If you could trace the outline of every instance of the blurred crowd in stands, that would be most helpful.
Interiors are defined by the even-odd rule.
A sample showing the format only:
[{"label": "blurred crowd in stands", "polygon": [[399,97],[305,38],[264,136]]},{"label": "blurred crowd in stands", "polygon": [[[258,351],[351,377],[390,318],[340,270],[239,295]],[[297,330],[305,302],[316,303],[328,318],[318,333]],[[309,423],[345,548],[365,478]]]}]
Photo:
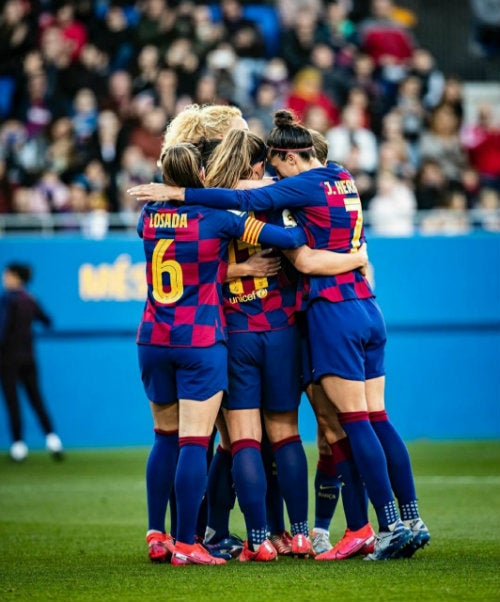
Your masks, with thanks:
[{"label": "blurred crowd in stands", "polygon": [[[345,165],[353,173],[373,231],[385,235],[409,235],[414,231],[418,209],[426,212],[418,224],[419,232],[459,234],[478,228],[500,232],[500,125],[495,119],[495,107],[487,103],[478,104],[472,123],[465,123],[463,83],[456,75],[443,73],[431,52],[420,46],[412,33],[418,15],[388,0],[284,0],[248,3],[226,0],[216,4],[163,0],[36,0],[3,0],[0,18],[0,214],[137,214],[138,207],[125,191],[133,185],[158,180],[157,162],[164,130],[170,119],[188,104],[225,103],[239,106],[253,131],[264,136],[272,126],[272,113],[283,106],[294,110],[306,126],[322,132],[329,142],[329,158]],[[488,53],[500,53],[500,25],[488,38]]]}]

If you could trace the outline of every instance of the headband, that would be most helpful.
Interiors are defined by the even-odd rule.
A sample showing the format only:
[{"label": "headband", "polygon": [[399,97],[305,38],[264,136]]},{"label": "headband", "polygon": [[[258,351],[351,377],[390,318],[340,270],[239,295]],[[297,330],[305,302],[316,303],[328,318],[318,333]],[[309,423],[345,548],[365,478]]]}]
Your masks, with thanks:
[{"label": "headband", "polygon": [[287,152],[299,152],[312,150],[315,147],[311,146],[307,146],[309,147],[297,148],[286,148],[268,147],[268,151]]}]

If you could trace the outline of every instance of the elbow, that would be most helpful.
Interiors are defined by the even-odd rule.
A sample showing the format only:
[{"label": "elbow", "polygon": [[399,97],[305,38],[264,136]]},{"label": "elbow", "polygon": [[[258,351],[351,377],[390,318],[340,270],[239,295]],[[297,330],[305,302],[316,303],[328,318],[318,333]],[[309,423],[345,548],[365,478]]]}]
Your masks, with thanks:
[{"label": "elbow", "polygon": [[305,275],[311,275],[313,272],[313,266],[312,262],[305,258],[297,258],[295,262],[294,263],[295,268],[300,272]]}]

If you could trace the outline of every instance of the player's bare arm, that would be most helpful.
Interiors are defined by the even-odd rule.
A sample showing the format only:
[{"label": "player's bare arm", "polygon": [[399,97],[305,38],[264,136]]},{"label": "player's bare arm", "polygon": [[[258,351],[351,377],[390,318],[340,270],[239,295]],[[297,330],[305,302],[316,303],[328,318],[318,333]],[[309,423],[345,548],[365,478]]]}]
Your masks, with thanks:
[{"label": "player's bare arm", "polygon": [[184,201],[184,189],[159,183],[149,183],[135,186],[127,190],[128,194],[133,197],[139,202],[158,202],[171,200]]},{"label": "player's bare arm", "polygon": [[304,245],[296,249],[284,251],[285,255],[293,264],[298,271],[308,275],[334,275],[359,269],[365,276],[368,265],[368,260],[367,245],[363,244],[356,252],[350,253],[339,253],[326,250],[314,249]]},{"label": "player's bare arm", "polygon": [[273,249],[265,249],[250,256],[246,261],[238,263],[229,263],[226,278],[226,282],[239,278],[246,277],[250,277],[263,278],[277,275],[281,267],[281,262],[279,257],[268,257],[269,253],[273,252]]}]

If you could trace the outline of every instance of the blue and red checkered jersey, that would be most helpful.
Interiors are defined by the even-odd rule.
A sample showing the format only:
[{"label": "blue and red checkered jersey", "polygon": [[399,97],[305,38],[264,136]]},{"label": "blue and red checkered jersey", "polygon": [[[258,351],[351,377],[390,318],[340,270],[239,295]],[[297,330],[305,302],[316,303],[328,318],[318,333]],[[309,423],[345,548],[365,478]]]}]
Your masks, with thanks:
[{"label": "blue and red checkered jersey", "polygon": [[[295,322],[297,279],[291,270],[281,269],[277,276],[265,277],[244,277],[235,279],[223,285],[224,311],[229,332],[243,332],[266,331],[282,329],[291,325]],[[229,263],[238,263],[246,261],[250,256],[270,246],[266,245],[250,245],[240,240],[232,240],[229,246]],[[289,227],[296,223],[291,217],[288,210],[255,213],[254,217],[264,222]]]},{"label": "blue and red checkered jersey", "polygon": [[283,248],[292,248],[305,244],[305,235],[299,227],[286,229],[260,222],[245,214],[202,207],[152,202],[145,205],[141,213],[137,228],[139,236],[143,238],[146,261],[147,298],[137,336],[137,343],[181,347],[207,347],[225,339],[225,322],[222,309],[221,285],[227,270],[227,254],[229,241],[236,237],[250,244],[261,242]]},{"label": "blue and red checkered jersey", "polygon": [[[360,199],[352,176],[346,169],[334,162],[324,167],[315,168],[281,180],[274,184],[255,190],[186,189],[186,203],[197,203],[224,208],[237,208],[256,211],[279,210],[290,208],[297,222],[305,230],[308,245],[312,248],[348,253],[356,250],[364,241],[363,217]],[[374,296],[367,279],[357,270],[334,276],[319,276],[303,277],[302,294],[304,305],[318,298],[324,298],[334,302],[358,298],[369,298]]]}]

